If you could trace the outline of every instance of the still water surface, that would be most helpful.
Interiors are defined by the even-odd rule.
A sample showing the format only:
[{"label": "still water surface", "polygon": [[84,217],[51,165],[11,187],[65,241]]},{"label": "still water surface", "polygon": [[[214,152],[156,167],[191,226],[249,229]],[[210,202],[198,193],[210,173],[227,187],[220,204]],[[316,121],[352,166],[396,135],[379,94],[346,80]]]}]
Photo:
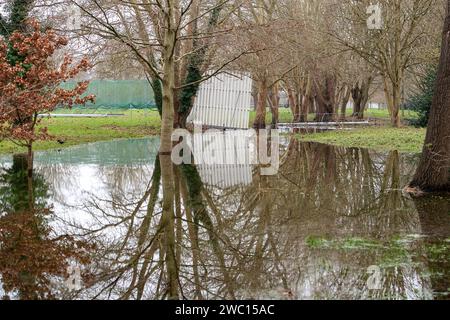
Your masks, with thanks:
[{"label": "still water surface", "polygon": [[401,191],[414,173],[419,155],[341,148],[292,140],[284,145],[278,176],[261,176],[255,168],[246,166],[214,168],[189,166],[175,167],[175,217],[168,226],[163,224],[159,180],[158,137],[94,143],[62,150],[35,153],[32,207],[30,211],[29,183],[20,161],[11,157],[0,157],[0,296],[13,299],[61,298],[66,299],[163,299],[168,297],[170,281],[180,298],[199,299],[374,299],[450,299],[450,199],[444,198],[412,199]]}]

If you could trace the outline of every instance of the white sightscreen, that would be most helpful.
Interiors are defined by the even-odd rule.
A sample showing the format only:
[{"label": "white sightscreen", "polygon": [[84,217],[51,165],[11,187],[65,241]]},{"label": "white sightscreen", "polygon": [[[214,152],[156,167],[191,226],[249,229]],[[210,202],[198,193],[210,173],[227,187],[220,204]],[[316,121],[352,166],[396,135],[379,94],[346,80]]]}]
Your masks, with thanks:
[{"label": "white sightscreen", "polygon": [[195,100],[194,106],[188,119],[188,122],[197,123],[208,126],[228,128],[236,128],[243,129],[248,128],[249,122],[249,117],[252,95],[252,79],[246,74],[232,73],[234,74],[221,73],[209,79],[201,84]]}]

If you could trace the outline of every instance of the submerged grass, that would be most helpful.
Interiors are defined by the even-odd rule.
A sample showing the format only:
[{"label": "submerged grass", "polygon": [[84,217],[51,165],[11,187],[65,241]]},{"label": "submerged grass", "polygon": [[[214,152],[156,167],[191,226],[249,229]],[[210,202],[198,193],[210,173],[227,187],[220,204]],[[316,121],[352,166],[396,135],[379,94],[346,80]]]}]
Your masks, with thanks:
[{"label": "submerged grass", "polygon": [[[420,257],[426,253],[429,261],[437,263],[445,263],[449,261],[450,249],[447,239],[437,242],[430,242],[421,235],[403,235],[392,238],[388,240],[381,240],[356,237],[340,238],[334,239],[313,235],[309,235],[305,240],[307,247],[312,250],[327,250],[352,252],[355,251],[362,252],[367,251],[372,253],[377,259],[376,264],[383,269],[395,268],[401,266],[414,266],[420,264]],[[429,270],[431,276],[443,276]],[[420,247],[422,251],[418,250]]]},{"label": "submerged grass", "polygon": [[307,246],[311,249],[331,249],[354,250],[379,249],[384,247],[384,244],[375,240],[371,239],[366,239],[357,237],[353,237],[340,239],[328,239],[320,236],[310,235],[305,240]]}]

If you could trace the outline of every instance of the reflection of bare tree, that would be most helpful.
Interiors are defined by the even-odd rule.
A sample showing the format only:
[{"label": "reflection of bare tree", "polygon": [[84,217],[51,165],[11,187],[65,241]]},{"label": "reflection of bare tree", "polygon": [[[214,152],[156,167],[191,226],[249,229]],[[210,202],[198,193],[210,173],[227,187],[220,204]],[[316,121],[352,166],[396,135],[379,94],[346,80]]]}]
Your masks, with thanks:
[{"label": "reflection of bare tree", "polygon": [[119,202],[122,200],[124,195],[121,191],[124,190],[135,193],[145,187],[146,182],[149,170],[149,166],[139,165],[140,166],[132,165],[127,165],[113,166],[98,166],[98,173],[107,190],[107,192],[113,196],[111,200]]},{"label": "reflection of bare tree", "polygon": [[54,201],[62,203],[64,202],[64,192],[61,191],[63,190],[66,192],[74,192],[78,187],[75,178],[79,176],[79,173],[76,167],[72,167],[62,164],[52,163],[52,164],[36,166],[35,171],[38,174],[45,177],[49,187],[49,192],[53,197]]},{"label": "reflection of bare tree", "polygon": [[[89,223],[81,223],[76,226],[86,238],[95,240],[100,249],[91,270],[97,277],[91,286],[82,293],[82,297],[99,298],[145,299],[185,298],[204,299],[220,298],[224,299],[272,297],[281,298],[415,298],[426,297],[431,285],[424,275],[428,265],[416,259],[426,248],[421,240],[408,235],[421,233],[418,216],[410,199],[403,196],[400,189],[414,169],[414,163],[410,157],[393,152],[388,154],[373,153],[366,150],[338,148],[292,140],[288,146],[278,176],[264,177],[254,173],[252,185],[225,189],[204,185],[195,166],[173,167],[173,214],[164,214],[161,193],[161,168],[157,159],[152,178],[146,187],[138,192],[127,192],[134,181],[113,186],[107,199],[94,199],[87,211],[92,217]],[[379,265],[384,273],[382,290],[372,291],[367,288],[367,266]]]}]

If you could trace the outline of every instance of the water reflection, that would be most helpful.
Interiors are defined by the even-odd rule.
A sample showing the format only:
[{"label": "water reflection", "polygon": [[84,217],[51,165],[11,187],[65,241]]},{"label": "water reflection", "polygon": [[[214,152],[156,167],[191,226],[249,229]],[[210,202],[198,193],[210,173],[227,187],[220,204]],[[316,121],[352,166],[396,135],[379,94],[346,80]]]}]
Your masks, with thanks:
[{"label": "water reflection", "polygon": [[3,170],[0,174],[0,201],[2,210],[0,214],[0,273],[3,299],[17,298],[22,299],[54,299],[64,291],[55,282],[56,278],[63,279],[67,277],[67,268],[71,262],[85,263],[89,261],[86,251],[90,246],[84,241],[77,241],[69,235],[60,234],[54,235],[51,224],[54,214],[47,202],[50,195],[48,185],[41,174],[36,174],[32,177],[28,176],[27,155],[16,155],[10,168]]},{"label": "water reflection", "polygon": [[[157,156],[157,140],[129,140],[130,145],[114,142],[78,147],[80,152],[70,150],[36,156],[36,179],[42,179],[46,196],[35,196],[36,207],[49,208],[52,204],[51,218],[43,218],[48,231],[39,233],[39,239],[58,239],[62,234],[91,245],[84,247],[81,264],[86,275],[83,289],[75,292],[64,291],[64,278],[54,280],[52,295],[56,297],[118,299],[165,299],[169,298],[218,299],[276,298],[281,299],[360,299],[364,298],[411,299],[449,298],[450,203],[448,198],[422,199],[412,200],[401,192],[413,173],[418,159],[416,155],[372,152],[364,149],[348,149],[292,140],[288,142],[282,155],[279,174],[275,176],[262,176],[254,169],[249,183],[232,186],[215,185],[205,179],[195,165],[174,166],[174,215],[162,214],[161,162],[167,164],[167,158]],[[10,262],[17,261],[14,251],[3,249],[9,247],[10,239],[20,234],[20,224],[14,220],[11,231],[1,225],[0,270],[4,292],[20,291],[21,282],[18,277],[8,278],[8,266],[17,274],[24,273]],[[19,211],[13,204],[10,184],[21,180],[14,178],[2,178],[0,193],[3,219]],[[32,294],[17,294],[18,298],[43,298],[50,295],[47,286],[33,287]],[[371,276],[366,270],[375,265],[381,274],[379,288],[367,287]],[[50,274],[61,275],[74,255],[58,253],[62,262]],[[59,252],[43,241],[39,252]],[[43,273],[33,265],[28,265],[25,272]],[[5,159],[5,168],[14,167]],[[37,260],[36,256],[29,256],[28,261]],[[63,248],[73,248],[71,241]]]}]

